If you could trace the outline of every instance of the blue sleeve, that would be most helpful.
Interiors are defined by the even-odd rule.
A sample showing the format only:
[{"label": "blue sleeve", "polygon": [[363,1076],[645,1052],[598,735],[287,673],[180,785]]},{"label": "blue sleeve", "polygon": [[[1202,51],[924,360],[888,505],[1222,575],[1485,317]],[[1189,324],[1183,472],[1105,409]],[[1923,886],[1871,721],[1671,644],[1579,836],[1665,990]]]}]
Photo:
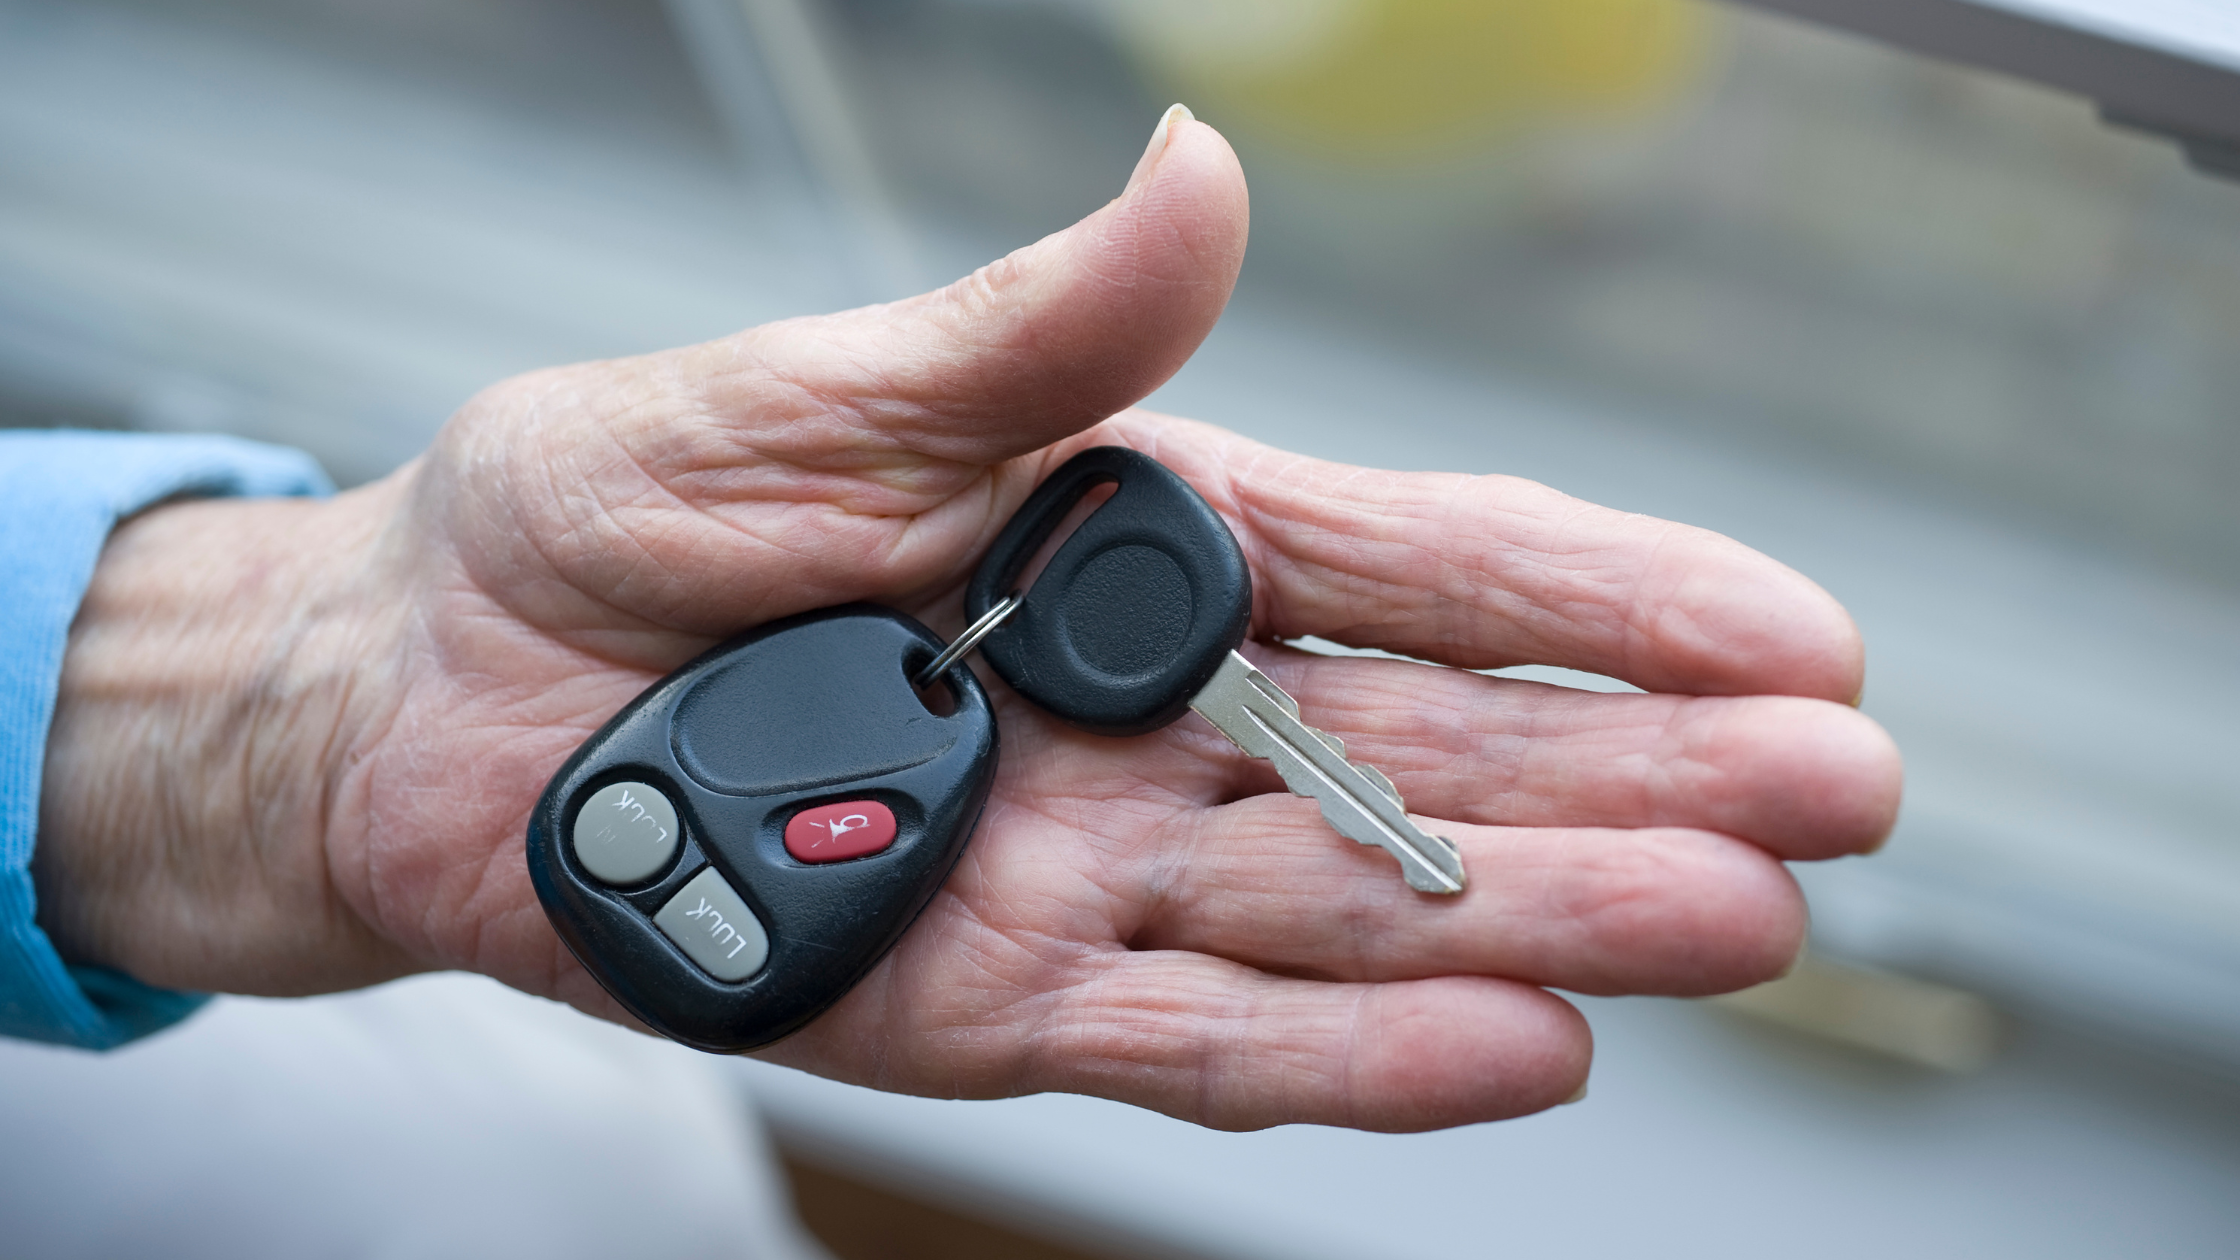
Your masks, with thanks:
[{"label": "blue sleeve", "polygon": [[189,1015],[204,997],[155,989],[116,971],[65,964],[35,920],[36,902],[30,867],[37,830],[45,747],[69,630],[109,533],[120,519],[165,499],[182,496],[326,494],[333,488],[315,462],[299,452],[225,437],[53,431],[0,431],[0,1034],[103,1050],[155,1031]]}]

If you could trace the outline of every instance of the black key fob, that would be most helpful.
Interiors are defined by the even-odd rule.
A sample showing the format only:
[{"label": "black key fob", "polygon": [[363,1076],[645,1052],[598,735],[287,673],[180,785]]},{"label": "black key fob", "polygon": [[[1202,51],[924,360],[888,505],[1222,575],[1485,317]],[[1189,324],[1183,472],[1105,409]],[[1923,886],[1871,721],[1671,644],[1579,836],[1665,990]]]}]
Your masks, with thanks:
[{"label": "black key fob", "polygon": [[991,790],[999,739],[989,699],[967,668],[951,668],[933,685],[938,713],[909,684],[944,642],[907,615],[870,605],[850,605],[772,623],[704,654],[643,693],[582,745],[548,785],[529,823],[526,857],[547,916],[576,957],[617,1000],[653,1029],[700,1050],[734,1053],[770,1043],[801,1027],[842,997],[894,946],[957,862]]},{"label": "black key fob", "polygon": [[978,619],[1012,591],[1024,568],[1076,505],[1095,487],[1116,483],[1115,492],[1060,545],[1014,614],[980,645],[988,664],[1021,695],[1071,724],[1096,734],[1133,737],[1176,721],[1247,633],[1252,606],[1251,576],[1241,549],[1225,522],[1185,480],[1147,455],[1123,447],[1095,447],[1077,454],[1036,488],[1000,533],[966,590],[966,615]]}]

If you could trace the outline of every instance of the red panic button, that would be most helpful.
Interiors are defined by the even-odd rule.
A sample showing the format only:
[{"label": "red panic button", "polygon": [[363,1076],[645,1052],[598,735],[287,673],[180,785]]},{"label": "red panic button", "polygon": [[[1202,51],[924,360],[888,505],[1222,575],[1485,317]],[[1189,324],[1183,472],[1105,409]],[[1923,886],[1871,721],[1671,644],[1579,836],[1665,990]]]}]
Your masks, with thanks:
[{"label": "red panic button", "polygon": [[874,854],[892,845],[897,833],[897,823],[890,809],[877,801],[861,800],[822,805],[797,813],[787,824],[783,842],[788,853],[803,863],[829,863]]}]

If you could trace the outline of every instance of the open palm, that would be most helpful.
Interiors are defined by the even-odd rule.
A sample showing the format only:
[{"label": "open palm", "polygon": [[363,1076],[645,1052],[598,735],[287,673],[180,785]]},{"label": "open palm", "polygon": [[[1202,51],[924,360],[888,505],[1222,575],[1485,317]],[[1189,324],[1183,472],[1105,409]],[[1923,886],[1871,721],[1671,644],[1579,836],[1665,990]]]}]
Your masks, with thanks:
[{"label": "open palm", "polygon": [[[539,373],[497,386],[461,411],[428,455],[386,482],[312,510],[353,520],[356,674],[329,737],[294,754],[318,759],[317,924],[295,931],[298,965],[262,987],[299,991],[429,967],[467,967],[625,1019],[566,952],[539,911],[522,859],[524,823],[545,781],[582,740],[653,680],[719,639],[769,619],[857,599],[893,604],[953,634],[965,577],[1039,477],[1083,446],[1116,442],[1149,452],[1192,482],[1229,521],[1252,567],[1256,601],[1247,653],[1462,850],[1472,886],[1458,899],[1411,893],[1386,855],[1348,843],[1195,715],[1148,737],[1108,740],[1068,729],[996,685],[1004,747],[994,795],[960,866],[895,952],[836,1008],[764,1056],[879,1088],[965,1097],[1057,1090],[1104,1094],[1224,1128],[1304,1121],[1406,1130],[1522,1114],[1577,1091],[1592,1053],[1585,1021],[1548,990],[1697,994],[1744,986],[1782,971],[1802,941],[1804,904],[1780,862],[1863,851],[1892,824],[1899,772],[1887,738],[1854,710],[1862,654],[1848,617],[1815,585],[1710,533],[1597,508],[1514,478],[1375,472],[1294,457],[1204,425],[1125,410],[1177,369],[1219,317],[1243,254],[1247,202],[1234,156],[1211,128],[1178,120],[1119,199],[1087,220],[938,293],[894,305],[768,326],[685,351]],[[1614,674],[1652,694],[1588,694],[1468,672],[1529,661]],[[1315,657],[1280,642],[1311,635],[1437,662]]]}]

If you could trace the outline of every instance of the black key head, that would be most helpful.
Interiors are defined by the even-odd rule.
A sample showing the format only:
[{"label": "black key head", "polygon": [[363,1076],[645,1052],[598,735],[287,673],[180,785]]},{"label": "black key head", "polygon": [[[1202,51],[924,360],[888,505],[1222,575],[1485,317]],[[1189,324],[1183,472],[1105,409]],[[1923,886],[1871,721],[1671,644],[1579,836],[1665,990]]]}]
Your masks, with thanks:
[{"label": "black key head", "polygon": [[1025,566],[1080,500],[1099,485],[1116,484],[1115,492],[1061,545],[1016,612],[981,645],[991,667],[1024,697],[1071,724],[1101,735],[1131,736],[1158,729],[1179,718],[1247,630],[1251,607],[1250,575],[1239,546],[1221,517],[1181,478],[1150,457],[1123,447],[1098,447],[1076,455],[1041,484],[1004,528],[967,589],[967,615],[976,618],[1010,594]]},{"label": "black key head", "polygon": [[907,681],[943,648],[942,641],[905,614],[854,604],[776,622],[712,650],[645,691],[582,746],[548,785],[530,821],[527,854],[532,880],[548,916],[575,956],[632,1014],[671,1038],[711,1052],[741,1052],[785,1037],[836,1002],[892,948],[954,867],[980,814],[995,774],[998,740],[992,707],[969,669],[950,669],[934,687],[947,689],[951,712],[934,713]]}]

